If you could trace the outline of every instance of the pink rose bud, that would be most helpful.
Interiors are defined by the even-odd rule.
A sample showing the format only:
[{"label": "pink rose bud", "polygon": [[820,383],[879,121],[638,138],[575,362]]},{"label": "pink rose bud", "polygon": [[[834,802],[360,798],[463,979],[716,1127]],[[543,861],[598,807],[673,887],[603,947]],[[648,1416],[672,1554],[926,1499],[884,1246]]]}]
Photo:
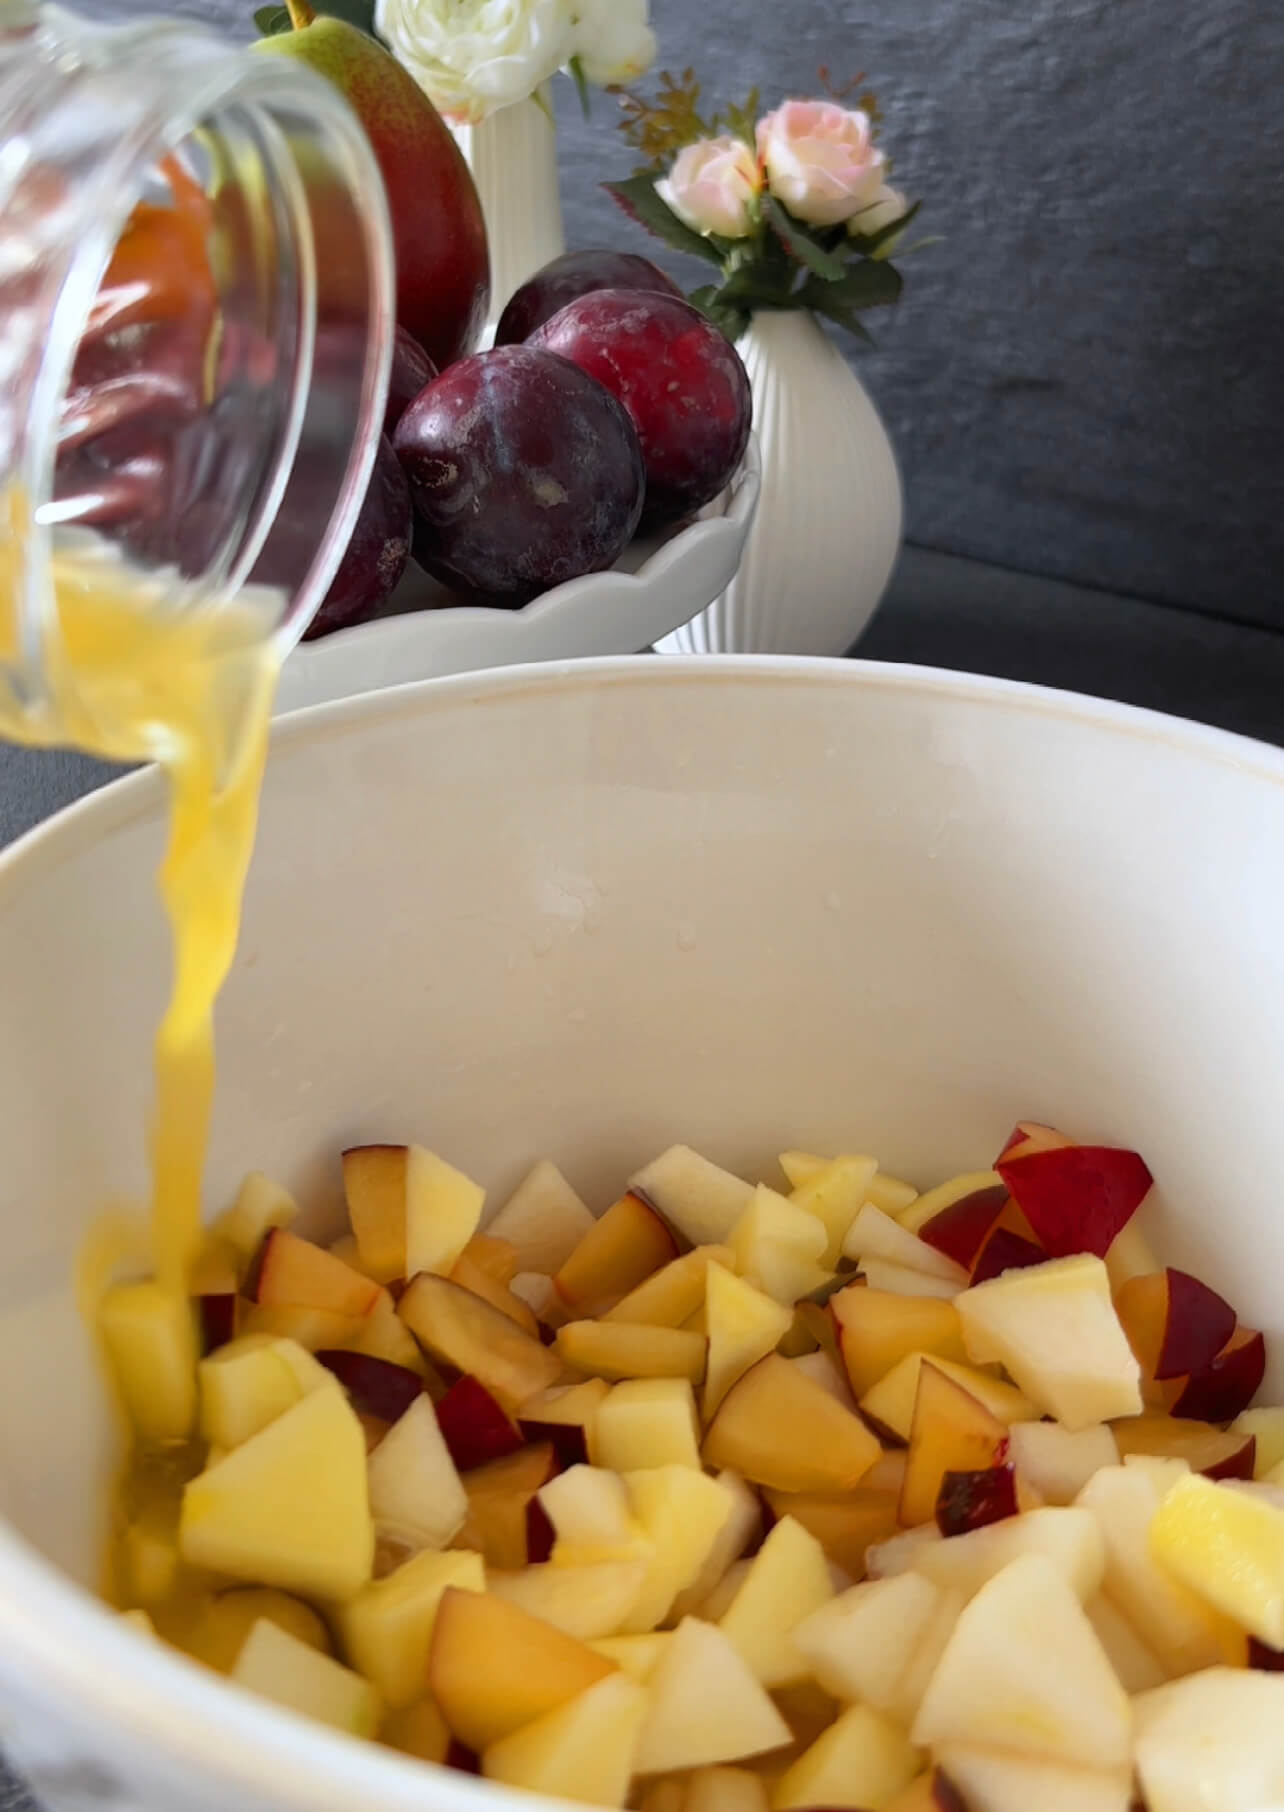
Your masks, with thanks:
[{"label": "pink rose bud", "polygon": [[903,218],[907,212],[909,204],[903,193],[884,183],[871,202],[849,220],[848,233],[857,237],[869,237],[881,232]]},{"label": "pink rose bud", "polygon": [[753,230],[753,204],[761,189],[761,175],[752,149],[740,138],[723,136],[687,145],[678,155],[667,177],[656,182],[656,191],[668,207],[683,223],[697,232],[735,239],[746,237]]},{"label": "pink rose bud", "polygon": [[875,199],[882,184],[884,157],[872,142],[870,120],[863,111],[845,109],[831,102],[790,100],[757,123],[757,145],[771,194],[798,220],[824,227],[843,223]]}]

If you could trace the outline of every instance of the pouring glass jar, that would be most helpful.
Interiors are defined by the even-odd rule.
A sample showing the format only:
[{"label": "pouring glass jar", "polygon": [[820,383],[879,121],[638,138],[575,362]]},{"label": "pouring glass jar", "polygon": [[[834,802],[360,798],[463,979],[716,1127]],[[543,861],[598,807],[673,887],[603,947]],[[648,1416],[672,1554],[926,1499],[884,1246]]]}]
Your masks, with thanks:
[{"label": "pouring glass jar", "polygon": [[300,637],[323,597],[356,522],[374,456],[391,354],[394,313],[393,245],[383,186],[366,138],[336,91],[289,58],[255,56],[191,25],[159,21],[103,28],[55,8],[7,0],[0,10],[0,732],[29,741],[77,740],[77,661],[67,658],[67,602],[128,570],[129,609],[154,622],[189,622],[239,599],[281,655]]}]

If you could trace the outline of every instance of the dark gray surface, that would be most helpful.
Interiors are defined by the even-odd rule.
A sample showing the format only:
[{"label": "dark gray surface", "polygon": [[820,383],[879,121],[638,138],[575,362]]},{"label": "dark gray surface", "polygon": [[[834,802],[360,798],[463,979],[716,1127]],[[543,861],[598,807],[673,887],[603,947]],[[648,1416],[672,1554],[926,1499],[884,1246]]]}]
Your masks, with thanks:
[{"label": "dark gray surface", "polygon": [[[905,462],[911,540],[1005,565],[1284,628],[1284,518],[1278,424],[1284,413],[1284,239],[1280,209],[1284,145],[1284,6],[1268,0],[881,0],[651,0],[664,66],[695,65],[719,98],[762,84],[765,96],[814,91],[822,62],[841,80],[863,69],[883,97],[897,180],[927,199],[922,228],[946,237],[909,267],[909,295],[864,367]],[[612,133],[612,101],[600,96],[588,125],[562,82],[564,194],[571,243],[646,244],[597,189],[604,176],[627,173],[631,155]],[[254,0],[80,0],[121,18],[164,9],[246,30]]]}]

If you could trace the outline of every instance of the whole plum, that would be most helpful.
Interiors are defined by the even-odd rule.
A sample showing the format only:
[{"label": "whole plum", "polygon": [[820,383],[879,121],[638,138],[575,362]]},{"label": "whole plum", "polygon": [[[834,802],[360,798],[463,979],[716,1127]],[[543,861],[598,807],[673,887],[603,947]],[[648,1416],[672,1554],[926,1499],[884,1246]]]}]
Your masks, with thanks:
[{"label": "whole plum", "polygon": [[436,366],[411,335],[398,326],[395,331],[383,428],[384,433],[391,438],[403,413],[418,394],[438,374]]},{"label": "whole plum", "polygon": [[681,291],[656,264],[639,255],[608,250],[568,251],[546,264],[515,291],[500,316],[495,338],[495,345],[525,342],[537,328],[572,301],[584,294],[603,289],[632,289],[681,296]]},{"label": "whole plum", "polygon": [[752,423],[752,396],[745,368],[732,344],[696,309],[679,297],[629,290],[599,290],[572,301],[533,334],[528,344],[567,358],[608,388],[626,407],[637,429],[646,468],[646,521],[655,525],[685,516],[712,500],[731,480],[744,454]]},{"label": "whole plum", "polygon": [[457,361],[424,389],[403,415],[393,442],[410,484],[420,530],[415,543],[416,558],[444,583],[486,594],[494,602],[516,607],[553,585],[612,566],[633,536],[641,513],[646,479],[638,437],[626,409],[600,383],[563,358],[524,346],[504,346]]},{"label": "whole plum", "polygon": [[410,553],[412,514],[409,486],[387,436],[381,436],[366,494],[351,539],[325,597],[304,637],[314,639],[369,619],[392,592],[404,572]]}]

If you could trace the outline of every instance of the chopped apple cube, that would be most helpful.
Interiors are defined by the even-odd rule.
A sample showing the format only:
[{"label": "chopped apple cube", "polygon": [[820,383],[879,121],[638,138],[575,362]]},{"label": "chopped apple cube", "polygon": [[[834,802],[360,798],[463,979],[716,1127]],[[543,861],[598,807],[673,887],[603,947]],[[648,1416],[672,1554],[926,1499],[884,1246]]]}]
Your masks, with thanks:
[{"label": "chopped apple cube", "polygon": [[719,1468],[726,1467],[759,1484],[785,1491],[842,1491],[857,1485],[881,1454],[879,1444],[859,1418],[835,1401],[821,1386],[797,1371],[790,1361],[772,1353],[757,1363],[728,1392],[707,1432],[703,1450],[706,1463]]},{"label": "chopped apple cube", "polygon": [[428,1395],[420,1394],[368,1457],[368,1483],[370,1507],[378,1535],[413,1548],[444,1549],[464,1526],[470,1503],[438,1424],[436,1413]]},{"label": "chopped apple cube", "polygon": [[1073,1432],[1054,1422],[1022,1422],[1011,1426],[1009,1454],[1019,1473],[1049,1505],[1064,1506],[1073,1503],[1088,1480],[1101,1468],[1119,1464],[1119,1453],[1115,1438],[1107,1424],[1094,1424]]},{"label": "chopped apple cube", "polygon": [[706,1419],[712,1417],[731,1386],[759,1360],[774,1350],[793,1322],[793,1311],[718,1263],[708,1264],[705,1302],[708,1339],[708,1366],[701,1408]]},{"label": "chopped apple cube", "polygon": [[197,1420],[197,1331],[190,1301],[150,1280],[113,1285],[104,1295],[98,1309],[98,1326],[126,1414],[140,1440],[147,1442],[181,1441],[191,1434]]},{"label": "chopped apple cube", "polygon": [[[748,1558],[741,1558],[729,1567],[713,1589],[691,1614],[708,1623],[718,1623],[729,1608],[747,1577],[752,1561]],[[670,1618],[670,1622],[674,1623],[679,1620]]]},{"label": "chopped apple cube", "polygon": [[585,1642],[613,1635],[622,1630],[647,1581],[648,1564],[646,1559],[571,1566],[541,1563],[513,1572],[490,1572],[486,1589],[560,1630]]},{"label": "chopped apple cube", "polygon": [[628,1794],[638,1736],[649,1706],[645,1688],[618,1672],[604,1678],[573,1699],[494,1743],[482,1754],[482,1773],[486,1778],[560,1799],[607,1807],[623,1806]]},{"label": "chopped apple cube", "polygon": [[677,1595],[666,1620],[675,1624],[701,1608],[732,1565],[758,1535],[762,1526],[762,1507],[757,1495],[735,1471],[723,1470],[717,1474],[716,1482],[728,1501],[729,1512],[695,1579]]},{"label": "chopped apple cube", "polygon": [[406,1171],[405,1222],[406,1257],[405,1276],[412,1277],[423,1272],[448,1276],[478,1229],[486,1193],[477,1183],[433,1152],[419,1146],[411,1146]]},{"label": "chopped apple cube", "polygon": [[979,1401],[997,1419],[1005,1424],[1038,1419],[1039,1409],[1029,1398],[1013,1386],[987,1372],[933,1355],[911,1352],[859,1400],[863,1414],[898,1439],[909,1441],[922,1367],[929,1363],[942,1375]]},{"label": "chopped apple cube", "polygon": [[908,1667],[941,1597],[937,1587],[914,1572],[854,1586],[803,1618],[793,1629],[792,1640],[820,1687],[842,1702],[863,1701],[887,1712],[894,1704],[897,1684]]},{"label": "chopped apple cube", "polygon": [[592,1214],[558,1168],[548,1160],[537,1162],[486,1229],[492,1236],[506,1240],[517,1250],[519,1271],[553,1276],[593,1225]]},{"label": "chopped apple cube", "polygon": [[695,1770],[689,1775],[683,1812],[768,1812],[767,1789],[759,1775],[746,1768],[722,1767],[709,1767]]},{"label": "chopped apple cube", "polygon": [[961,1287],[956,1280],[949,1280],[871,1256],[861,1262],[859,1274],[871,1288],[881,1292],[909,1298],[951,1301]]},{"label": "chopped apple cube", "polygon": [[751,1563],[743,1584],[718,1623],[765,1687],[792,1685],[808,1678],[810,1670],[808,1659],[790,1640],[794,1626],[834,1598],[828,1561],[819,1542],[794,1519],[787,1517],[778,1522]]},{"label": "chopped apple cube", "polygon": [[673,1260],[641,1283],[604,1315],[604,1320],[677,1328],[685,1325],[704,1305],[706,1292],[706,1272],[712,1261],[724,1266],[733,1263],[733,1255],[727,1247],[699,1247]]},{"label": "chopped apple cube", "polygon": [[826,1242],[820,1261],[831,1269],[837,1266],[849,1233],[867,1201],[868,1190],[877,1170],[877,1160],[861,1154],[837,1157],[817,1175],[794,1187],[791,1200],[818,1219],[826,1230]]},{"label": "chopped apple cube", "polygon": [[1009,1429],[983,1403],[928,1359],[919,1368],[906,1469],[899,1497],[899,1521],[907,1527],[929,1522],[935,1514],[946,1474],[971,1472],[998,1466],[1006,1453]]},{"label": "chopped apple cube", "polygon": [[400,1709],[386,1714],[378,1737],[382,1744],[417,1759],[441,1765],[446,1763],[452,1740],[449,1729],[439,1710],[430,1698],[425,1696]]},{"label": "chopped apple cube", "polygon": [[448,1589],[481,1594],[488,1584],[481,1555],[464,1551],[417,1553],[385,1577],[367,1584],[338,1614],[344,1648],[353,1666],[378,1687],[390,1709],[406,1707],[424,1694],[432,1633],[443,1596]]},{"label": "chopped apple cube", "polygon": [[715,1626],[689,1617],[680,1624],[664,1652],[647,1687],[649,1703],[635,1759],[637,1773],[659,1774],[741,1760],[789,1744],[790,1728],[727,1636]]},{"label": "chopped apple cube", "polygon": [[653,1631],[646,1633],[616,1636],[591,1640],[589,1645],[595,1652],[612,1662],[630,1677],[644,1683],[650,1679],[671,1638],[669,1631]]},{"label": "chopped apple cube", "polygon": [[1140,1369],[1113,1306],[1107,1272],[1100,1258],[1084,1254],[1008,1273],[962,1293],[956,1300],[968,1352],[974,1363],[1001,1362],[1021,1389],[1045,1411],[1072,1430],[1141,1412]]},{"label": "chopped apple cube", "polygon": [[752,1198],[752,1186],[702,1157],[688,1146],[678,1145],[668,1149],[630,1179],[629,1188],[638,1190],[694,1247],[723,1243]]},{"label": "chopped apple cube", "polygon": [[1108,1770],[1037,1759],[1001,1750],[952,1743],[938,1748],[937,1759],[960,1796],[959,1806],[979,1812],[1129,1812],[1132,1796],[1131,1770],[1123,1767]]},{"label": "chopped apple cube", "polygon": [[670,1230],[651,1205],[640,1196],[628,1192],[591,1225],[555,1275],[554,1282],[558,1297],[572,1312],[585,1316],[599,1316],[677,1256],[677,1245]]},{"label": "chopped apple cube", "polygon": [[284,1228],[270,1229],[251,1263],[243,1291],[252,1301],[269,1306],[302,1308],[359,1318],[369,1313],[379,1296],[380,1286],[321,1247]]},{"label": "chopped apple cube", "polygon": [[831,1296],[829,1307],[838,1331],[839,1351],[854,1395],[859,1399],[910,1353],[926,1353],[959,1362],[966,1360],[958,1314],[952,1303],[891,1293],[853,1285]]},{"label": "chopped apple cube", "polygon": [[943,1587],[956,1589],[971,1597],[1009,1565],[1033,1555],[1048,1563],[1081,1602],[1089,1600],[1101,1587],[1106,1568],[1105,1543],[1095,1518],[1081,1507],[1044,1507],[935,1543],[925,1543],[912,1559],[913,1568]]},{"label": "chopped apple cube", "polygon": [[1232,1425],[1235,1432],[1253,1437],[1256,1441],[1254,1474],[1258,1479],[1264,1478],[1284,1462],[1284,1407],[1260,1407],[1246,1410],[1236,1417]]},{"label": "chopped apple cube", "polygon": [[296,1638],[266,1618],[255,1623],[230,1673],[232,1681],[280,1705],[357,1736],[374,1738],[383,1711],[376,1688],[368,1680]]},{"label": "chopped apple cube", "polygon": [[734,1252],[736,1272],[775,1300],[792,1308],[797,1301],[825,1284],[831,1275],[819,1262],[828,1242],[825,1227],[816,1217],[764,1185],[759,1185],[725,1241]]},{"label": "chopped apple cube", "polygon": [[571,1322],[558,1329],[555,1341],[556,1353],[565,1364],[580,1371],[613,1380],[675,1378],[698,1382],[706,1370],[707,1341],[700,1335],[684,1330],[587,1320]]},{"label": "chopped apple cube", "polygon": [[885,1711],[906,1729],[912,1729],[925,1695],[967,1602],[963,1593],[952,1589],[939,1591],[935,1606],[905,1667],[892,1686],[887,1689]]},{"label": "chopped apple cube", "polygon": [[411,1148],[404,1145],[371,1145],[347,1149],[341,1156],[345,1197],[362,1270],[383,1284],[407,1275],[406,1242],[406,1215],[407,1181]]},{"label": "chopped apple cube", "polygon": [[849,1409],[854,1408],[854,1402],[845,1376],[827,1350],[818,1347],[814,1352],[791,1358],[790,1363],[805,1376],[817,1383],[842,1406]]},{"label": "chopped apple cube", "polygon": [[[369,1314],[355,1324],[355,1332],[343,1342],[347,1350],[377,1358],[415,1373],[429,1384],[430,1389],[437,1390],[440,1382],[405,1323],[399,1318],[394,1300],[387,1291],[383,1291]],[[326,1342],[317,1342],[312,1351],[325,1347]]]},{"label": "chopped apple cube", "polygon": [[819,1541],[828,1559],[857,1581],[865,1577],[866,1556],[870,1547],[891,1537],[897,1530],[897,1495],[861,1486],[849,1491],[829,1493],[789,1493],[769,1490],[764,1494],[775,1518],[793,1517]]},{"label": "chopped apple cube", "polygon": [[700,1470],[699,1425],[691,1383],[684,1378],[633,1379],[614,1385],[598,1409],[594,1424],[594,1457],[597,1464],[609,1470],[624,1472],[677,1464]]},{"label": "chopped apple cube", "polygon": [[555,1355],[488,1303],[442,1277],[424,1272],[412,1280],[398,1302],[398,1315],[424,1347],[438,1360],[478,1379],[510,1415],[535,1394],[553,1384],[561,1374],[561,1364]]},{"label": "chopped apple cube", "polygon": [[791,1150],[779,1154],[778,1161],[790,1188],[794,1189],[809,1181],[827,1168],[831,1160],[815,1154],[799,1150]]},{"label": "chopped apple cube", "polygon": [[[227,1344],[199,1363],[197,1370],[200,1399],[200,1433],[207,1443],[228,1449],[238,1446],[298,1402],[305,1393],[299,1382],[299,1374],[283,1359],[281,1348],[292,1344],[262,1335],[249,1335]],[[311,1356],[296,1346],[300,1359],[310,1361]]]},{"label": "chopped apple cube", "polygon": [[952,1285],[954,1294],[968,1287],[968,1275],[963,1266],[899,1224],[893,1217],[866,1202],[855,1217],[843,1242],[841,1256],[858,1261],[877,1259],[909,1271],[923,1273]]},{"label": "chopped apple cube", "polygon": [[289,1192],[260,1172],[251,1172],[243,1179],[235,1204],[219,1218],[216,1231],[231,1244],[243,1260],[249,1260],[257,1251],[266,1233],[275,1228],[288,1227],[298,1215],[298,1205]]},{"label": "chopped apple cube", "polygon": [[494,1595],[447,1588],[437,1608],[427,1666],[428,1687],[457,1739],[481,1754],[503,1738],[571,1700],[618,1669],[585,1645]]},{"label": "chopped apple cube", "polygon": [[372,1575],[375,1533],[368,1498],[365,1439],[359,1421],[337,1383],[315,1391],[185,1486],[180,1522],[180,1549],[186,1562],[250,1581],[341,1602],[353,1597]]},{"label": "chopped apple cube", "polygon": [[916,1744],[931,1746],[954,1742],[1003,1748],[1051,1760],[1081,1763],[1086,1756],[1102,1767],[1126,1766],[1131,1758],[1131,1714],[1129,1702],[1075,1594],[1057,1568],[1041,1555],[1029,1555],[1013,1562],[984,1585],[961,1614],[924,1696],[912,1733]]},{"label": "chopped apple cube", "polygon": [[1284,1675],[1214,1667],[1139,1695],[1135,1702],[1137,1773],[1149,1812],[1260,1812],[1284,1804]]},{"label": "chopped apple cube", "polygon": [[1178,1580],[1261,1641],[1276,1649],[1284,1647],[1284,1511],[1258,1496],[1232,1490],[1200,1476],[1190,1475],[1179,1481],[1160,1503],[1150,1529],[1151,1554]]},{"label": "chopped apple cube", "polygon": [[292,1637],[324,1654],[331,1653],[331,1641],[325,1624],[314,1609],[297,1598],[275,1589],[251,1587],[223,1591],[203,1602],[194,1616],[184,1618],[180,1645],[184,1651],[220,1673],[230,1673],[253,1627],[262,1620],[273,1622]]},{"label": "chopped apple cube", "polygon": [[791,1812],[795,1808],[881,1808],[907,1787],[921,1769],[921,1757],[899,1726],[868,1705],[851,1706],[792,1764],[774,1788],[771,1798],[773,1812]]},{"label": "chopped apple cube", "polygon": [[879,1172],[871,1180],[867,1190],[867,1199],[883,1211],[899,1217],[916,1201],[919,1193],[911,1183],[887,1173]]},{"label": "chopped apple cube", "polygon": [[579,1464],[559,1474],[539,1489],[539,1501],[554,1527],[557,1543],[553,1556],[559,1564],[578,1565],[651,1557],[651,1544],[634,1514],[626,1482],[615,1472]]},{"label": "chopped apple cube", "polygon": [[[914,1234],[921,1233],[923,1227],[959,1204],[969,1203],[969,1220],[976,1220],[978,1209],[969,1202],[974,1196],[983,1198],[979,1212],[987,1212],[992,1209],[991,1226],[1001,1211],[1009,1189],[995,1170],[962,1173],[919,1195],[898,1215],[901,1225]],[[958,1258],[957,1248],[951,1255]]]},{"label": "chopped apple cube", "polygon": [[1126,1617],[1104,1593],[1099,1593],[1085,1604],[1085,1612],[1124,1690],[1131,1695],[1165,1683],[1169,1676],[1158,1659],[1142,1640]]},{"label": "chopped apple cube", "polygon": [[629,1473],[624,1480],[633,1515],[651,1545],[644,1585],[632,1609],[620,1625],[621,1633],[642,1633],[653,1629],[670,1614],[675,1598],[699,1578],[733,1510],[732,1500],[717,1480],[689,1467],[678,1465]]}]

